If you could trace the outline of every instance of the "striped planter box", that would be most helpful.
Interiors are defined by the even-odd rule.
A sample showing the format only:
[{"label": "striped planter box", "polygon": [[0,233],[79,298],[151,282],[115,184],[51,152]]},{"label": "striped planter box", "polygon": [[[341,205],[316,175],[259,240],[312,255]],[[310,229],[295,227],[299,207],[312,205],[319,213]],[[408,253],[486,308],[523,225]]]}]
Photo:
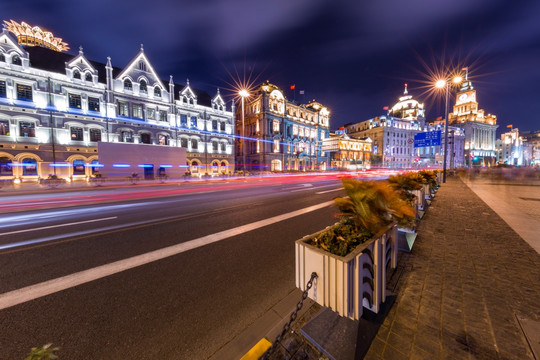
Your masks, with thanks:
[{"label": "striped planter box", "polygon": [[307,243],[306,241],[326,230],[310,235],[296,241],[295,246],[295,273],[296,285],[300,290],[304,290],[313,271],[318,275],[308,293],[309,297],[319,304],[330,308],[341,316],[356,320],[360,319],[364,308],[378,314],[381,305],[386,299],[386,290],[387,270],[394,269],[397,265],[397,226],[392,224],[364,244],[359,245],[353,252],[343,257],[332,254]]}]

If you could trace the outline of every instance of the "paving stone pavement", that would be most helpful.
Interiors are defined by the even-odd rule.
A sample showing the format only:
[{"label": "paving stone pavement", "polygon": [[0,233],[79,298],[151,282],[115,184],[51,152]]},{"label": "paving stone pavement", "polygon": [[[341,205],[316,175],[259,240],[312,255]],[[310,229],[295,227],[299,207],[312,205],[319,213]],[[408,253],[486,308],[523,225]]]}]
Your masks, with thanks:
[{"label": "paving stone pavement", "polygon": [[534,359],[516,316],[540,321],[540,255],[535,251],[490,208],[458,178],[450,177],[437,193],[433,202],[418,227],[418,236],[411,253],[400,253],[398,268],[394,275],[399,277],[395,290],[398,295],[397,299],[371,345],[365,359]]}]

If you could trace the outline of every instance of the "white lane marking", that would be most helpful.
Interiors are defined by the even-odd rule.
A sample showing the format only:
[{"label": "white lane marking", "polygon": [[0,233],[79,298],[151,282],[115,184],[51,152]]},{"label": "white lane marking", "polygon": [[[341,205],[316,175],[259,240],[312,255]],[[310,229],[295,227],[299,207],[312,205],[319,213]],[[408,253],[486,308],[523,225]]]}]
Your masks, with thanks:
[{"label": "white lane marking", "polygon": [[116,216],[112,217],[108,217],[104,218],[87,220],[83,221],[69,223],[54,225],[36,228],[26,229],[8,232],[2,233],[0,233],[0,236],[14,234],[33,231],[62,227],[75,225],[94,222],[115,219],[118,217]]},{"label": "white lane marking", "polygon": [[333,204],[333,200],[322,203],[241,226],[205,236],[192,240],[114,262],[68,275],[8,292],[0,295],[0,310],[4,309],[48,295],[115,274],[124,271],[207,245],[266,226],[317,210]]},{"label": "white lane marking", "polygon": [[340,188],[328,190],[324,191],[316,192],[316,194],[323,194],[336,191],[343,190],[343,187],[340,187]]},{"label": "white lane marking", "polygon": [[[299,184],[293,187],[291,187],[283,189],[283,191],[294,191],[296,189],[309,190],[310,189],[305,189],[311,187],[314,185],[305,183],[303,184]],[[299,190],[296,190],[297,191]]]}]

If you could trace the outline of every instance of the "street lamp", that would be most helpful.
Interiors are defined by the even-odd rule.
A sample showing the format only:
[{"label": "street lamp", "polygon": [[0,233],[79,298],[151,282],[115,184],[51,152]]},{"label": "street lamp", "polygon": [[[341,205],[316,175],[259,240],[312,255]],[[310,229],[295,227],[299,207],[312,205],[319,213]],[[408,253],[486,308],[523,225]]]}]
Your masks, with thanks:
[{"label": "street lamp", "polygon": [[249,97],[249,92],[245,89],[241,89],[238,94],[241,98],[241,107],[242,129],[242,154],[243,164],[242,169],[243,167],[244,176],[246,176],[246,164],[245,143],[245,135],[244,114],[244,102],[246,97]]},{"label": "street lamp", "polygon": [[[449,90],[449,86],[450,84],[448,80],[442,79],[435,82],[435,87],[441,89],[445,87],[446,88],[445,107],[445,130],[444,134],[443,163],[443,183],[447,182],[446,181],[447,159],[448,155],[447,154],[448,130],[448,112]],[[462,82],[463,78],[460,76],[455,76],[452,80],[453,84],[458,84]]]}]

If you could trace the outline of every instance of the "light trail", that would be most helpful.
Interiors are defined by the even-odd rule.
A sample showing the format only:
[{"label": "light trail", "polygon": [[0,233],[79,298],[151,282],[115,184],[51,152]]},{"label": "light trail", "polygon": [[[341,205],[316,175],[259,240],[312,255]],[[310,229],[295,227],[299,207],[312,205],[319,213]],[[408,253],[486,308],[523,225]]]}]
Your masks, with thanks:
[{"label": "light trail", "polygon": [[27,229],[12,231],[10,232],[0,233],[0,236],[2,236],[20,233],[35,231],[48,229],[62,227],[77,225],[82,224],[109,220],[118,218],[115,216],[111,217],[96,219],[82,221],[69,223],[53,225],[43,227]]}]

